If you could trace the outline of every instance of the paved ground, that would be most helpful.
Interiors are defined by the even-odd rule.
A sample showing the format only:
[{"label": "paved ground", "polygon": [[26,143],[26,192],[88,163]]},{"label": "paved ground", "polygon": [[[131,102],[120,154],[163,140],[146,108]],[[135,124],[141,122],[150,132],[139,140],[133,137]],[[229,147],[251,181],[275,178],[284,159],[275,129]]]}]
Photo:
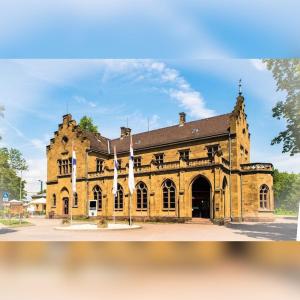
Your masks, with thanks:
[{"label": "paved ground", "polygon": [[101,231],[61,231],[55,230],[55,227],[61,225],[61,220],[52,220],[41,218],[32,218],[29,220],[34,226],[21,227],[17,228],[10,228],[0,225],[0,240],[13,241],[244,241],[279,240],[296,240],[297,219],[289,217],[281,217],[270,223],[232,223],[225,227],[211,224],[150,224],[148,223],[142,224],[142,229],[131,230]]}]

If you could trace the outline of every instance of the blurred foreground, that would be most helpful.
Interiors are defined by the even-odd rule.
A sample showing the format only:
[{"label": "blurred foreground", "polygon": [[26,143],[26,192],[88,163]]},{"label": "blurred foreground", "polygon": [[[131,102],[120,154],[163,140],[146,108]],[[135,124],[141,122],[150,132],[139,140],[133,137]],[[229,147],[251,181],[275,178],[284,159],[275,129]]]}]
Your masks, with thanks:
[{"label": "blurred foreground", "polygon": [[271,243],[266,242],[252,243],[166,243],[85,243],[81,242],[67,243],[16,243],[11,242],[0,244],[0,267],[1,299],[86,299],[90,297],[96,297],[102,299],[163,299],[167,298],[178,299],[201,299],[205,297],[227,299],[299,299],[300,293],[300,243],[290,242],[283,242]]}]

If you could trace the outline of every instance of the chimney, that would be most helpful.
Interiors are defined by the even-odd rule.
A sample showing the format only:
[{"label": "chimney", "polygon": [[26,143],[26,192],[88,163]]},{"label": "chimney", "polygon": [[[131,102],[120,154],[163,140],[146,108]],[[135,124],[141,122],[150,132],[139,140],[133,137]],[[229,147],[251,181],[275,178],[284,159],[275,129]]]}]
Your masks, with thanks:
[{"label": "chimney", "polygon": [[130,136],[131,132],[131,129],[126,127],[121,127],[121,138],[123,138],[127,136]]},{"label": "chimney", "polygon": [[179,126],[183,126],[185,124],[186,120],[186,113],[182,112],[180,113],[179,114]]}]

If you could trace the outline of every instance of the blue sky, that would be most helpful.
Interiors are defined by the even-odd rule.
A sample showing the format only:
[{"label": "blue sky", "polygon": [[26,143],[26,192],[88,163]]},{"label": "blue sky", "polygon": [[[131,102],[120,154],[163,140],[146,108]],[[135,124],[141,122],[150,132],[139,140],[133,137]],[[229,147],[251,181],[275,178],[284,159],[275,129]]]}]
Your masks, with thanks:
[{"label": "blue sky", "polygon": [[271,107],[285,95],[278,93],[272,76],[259,59],[263,57],[298,57],[300,52],[300,41],[297,30],[300,26],[300,6],[298,1],[156,1],[122,1],[118,0],[102,1],[91,0],[37,1],[32,0],[22,1],[1,1],[0,22],[0,104],[5,106],[5,118],[0,120],[1,146],[15,147],[21,150],[29,163],[31,169],[25,175],[30,193],[39,190],[38,179],[46,180],[45,147],[67,109],[77,120],[85,114],[93,117],[102,135],[113,138],[119,136],[119,127],[125,125],[127,119],[134,132],[147,130],[148,118],[152,129],[177,123],[179,111],[187,111],[188,121],[229,112],[234,106],[239,78],[243,79],[243,89],[252,137],[252,161],[269,161],[282,170],[300,172],[300,158],[281,155],[281,146],[270,146],[271,139],[284,127],[284,123],[272,118]]}]

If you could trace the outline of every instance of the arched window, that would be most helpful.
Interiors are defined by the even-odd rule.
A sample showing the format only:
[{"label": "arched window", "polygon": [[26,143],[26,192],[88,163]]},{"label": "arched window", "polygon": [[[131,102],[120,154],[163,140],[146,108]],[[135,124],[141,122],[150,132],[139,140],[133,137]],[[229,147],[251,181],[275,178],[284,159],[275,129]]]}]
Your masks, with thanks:
[{"label": "arched window", "polygon": [[103,209],[102,208],[102,192],[101,188],[97,185],[93,188],[94,200],[98,201],[97,202],[98,211],[99,210]]},{"label": "arched window", "polygon": [[73,199],[73,207],[78,207],[78,195],[75,191]]},{"label": "arched window", "polygon": [[148,190],[146,184],[143,182],[139,182],[136,189],[137,191],[137,210],[147,210],[148,206]]},{"label": "arched window", "polygon": [[119,183],[118,185],[117,194],[115,198],[115,210],[118,211],[122,211],[123,209],[123,189],[121,185]]},{"label": "arched window", "polygon": [[268,186],[264,184],[260,187],[260,208],[263,209],[269,209],[269,199],[270,195]]},{"label": "arched window", "polygon": [[56,196],[54,193],[52,196],[52,207],[56,207]]},{"label": "arched window", "polygon": [[163,184],[163,209],[174,210],[176,206],[176,188],[174,182],[168,179]]}]

